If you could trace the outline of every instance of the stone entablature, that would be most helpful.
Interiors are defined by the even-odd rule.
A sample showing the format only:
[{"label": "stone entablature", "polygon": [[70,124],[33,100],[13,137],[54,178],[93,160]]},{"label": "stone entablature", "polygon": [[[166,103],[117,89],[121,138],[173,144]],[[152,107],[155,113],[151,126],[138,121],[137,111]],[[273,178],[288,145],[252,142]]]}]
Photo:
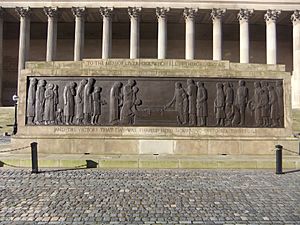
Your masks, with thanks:
[{"label": "stone entablature", "polygon": [[[300,4],[298,0],[288,0],[290,1],[280,0],[275,1],[271,0],[266,0],[257,4],[257,0],[244,0],[236,1],[220,0],[216,2],[208,0],[198,1],[200,0],[187,0],[183,1],[177,0],[173,1],[171,0],[167,0],[163,2],[157,3],[157,1],[139,1],[141,2],[133,1],[112,1],[106,0],[99,2],[94,0],[79,2],[81,1],[74,1],[68,0],[62,1],[56,0],[58,1],[31,1],[30,6],[34,8],[42,8],[45,6],[57,6],[63,8],[71,8],[72,6],[93,8],[97,8],[101,6],[111,7],[122,8],[130,6],[135,7],[154,8],[158,6],[161,7],[184,8],[188,5],[193,8],[211,9],[218,5],[218,7],[223,7],[228,9],[237,10],[241,8],[253,8],[257,10],[268,10],[272,5],[272,8],[278,8],[282,10],[293,10],[296,8],[300,8]],[[24,7],[28,6],[28,1],[24,0],[17,0],[13,1],[7,0],[3,0],[1,3],[2,6],[6,8],[13,8],[17,6],[21,6]]]}]

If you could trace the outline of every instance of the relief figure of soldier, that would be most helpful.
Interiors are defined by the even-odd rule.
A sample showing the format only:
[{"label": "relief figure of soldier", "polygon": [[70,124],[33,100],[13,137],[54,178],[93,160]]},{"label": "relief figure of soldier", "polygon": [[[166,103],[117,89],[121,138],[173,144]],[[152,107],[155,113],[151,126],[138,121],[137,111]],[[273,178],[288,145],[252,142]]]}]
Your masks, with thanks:
[{"label": "relief figure of soldier", "polygon": [[84,99],[83,103],[84,107],[83,106],[84,120],[84,124],[89,124],[91,122],[92,110],[93,105],[92,98],[93,87],[95,80],[91,78],[89,78],[87,83],[84,88],[84,92],[83,99]]},{"label": "relief figure of soldier", "polygon": [[275,86],[278,102],[278,117],[279,115],[278,122],[279,126],[283,126],[284,117],[284,113],[283,96],[283,90],[282,81],[276,81],[276,88]]},{"label": "relief figure of soldier", "polygon": [[92,92],[93,108],[93,112],[92,119],[91,121],[92,125],[97,125],[99,122],[99,117],[101,116],[102,110],[102,105],[108,104],[106,102],[106,101],[101,99],[101,93],[102,89],[99,87],[95,87],[93,94]]},{"label": "relief figure of soldier", "polygon": [[72,124],[74,116],[75,108],[75,103],[74,99],[75,93],[75,89],[76,83],[74,82],[70,82],[70,83],[66,85],[63,92],[64,106],[64,112],[65,124],[68,125]]},{"label": "relief figure of soldier", "polygon": [[44,80],[39,80],[37,86],[36,94],[35,105],[35,123],[38,125],[42,123],[43,121],[44,112],[45,94],[45,89],[46,81]]},{"label": "relief figure of soldier", "polygon": [[185,119],[187,116],[183,114],[187,113],[186,111],[186,107],[185,102],[188,102],[187,97],[187,95],[182,87],[182,85],[180,82],[176,82],[175,85],[175,90],[173,98],[164,108],[164,110],[174,105],[177,112],[177,123],[180,125],[186,124],[186,120]]},{"label": "relief figure of soldier", "polygon": [[234,93],[233,88],[232,88],[230,83],[229,82],[225,82],[224,85],[225,103],[225,116],[226,114],[225,121],[225,126],[231,126],[234,114],[234,110],[233,106],[234,100]]},{"label": "relief figure of soldier", "polygon": [[48,85],[47,83],[45,94],[45,108],[44,117],[45,125],[54,124],[55,120],[55,97],[54,88],[54,84],[49,83]]},{"label": "relief figure of soldier", "polygon": [[81,124],[83,123],[84,115],[83,111],[84,103],[84,90],[86,83],[87,85],[87,81],[88,80],[84,79],[82,80],[81,80],[78,86],[75,98],[75,114],[76,124],[80,125]]},{"label": "relief figure of soldier", "polygon": [[269,86],[268,88],[269,92],[269,96],[270,112],[270,121],[271,127],[276,127],[278,124],[279,115],[278,110],[278,100],[276,91],[273,86]]},{"label": "relief figure of soldier", "polygon": [[216,125],[219,126],[224,126],[225,114],[225,97],[223,89],[223,84],[219,82],[216,85],[217,90],[216,95],[216,97],[214,101],[214,111],[217,122]]},{"label": "relief figure of soldier", "polygon": [[270,123],[270,109],[269,98],[268,83],[266,81],[262,81],[261,84],[261,110],[262,120],[262,124],[264,127],[268,127]]},{"label": "relief figure of soldier", "polygon": [[248,103],[248,107],[253,113],[254,111],[255,124],[258,126],[262,126],[262,99],[261,94],[262,91],[261,86],[259,82],[254,82],[254,94],[252,98]]},{"label": "relief figure of soldier", "polygon": [[110,95],[109,114],[109,123],[112,124],[118,124],[120,119],[120,108],[122,105],[122,95],[121,91],[122,83],[120,82],[115,82],[112,87],[110,91]]},{"label": "relief figure of soldier", "polygon": [[248,89],[245,85],[245,81],[241,80],[239,82],[239,86],[237,89],[236,102],[236,106],[239,112],[240,116],[240,121],[239,125],[241,126],[245,125],[245,114],[246,108],[248,101]]},{"label": "relief figure of soldier", "polygon": [[120,113],[120,123],[124,125],[128,125],[132,124],[132,118],[134,115],[132,109],[132,108],[134,104],[134,95],[133,88],[136,82],[134,81],[136,80],[129,79],[127,84],[124,86],[122,91],[123,101],[122,107]]},{"label": "relief figure of soldier", "polygon": [[35,111],[35,107],[36,89],[37,79],[35,78],[30,78],[30,82],[28,90],[27,105],[27,120],[28,124],[32,124],[34,123]]},{"label": "relief figure of soldier", "polygon": [[197,94],[196,106],[197,110],[197,125],[200,126],[206,126],[207,122],[208,111],[207,104],[208,95],[207,94],[207,90],[204,86],[204,83],[200,82],[197,82],[198,89]]},{"label": "relief figure of soldier", "polygon": [[196,116],[197,112],[196,106],[197,94],[197,87],[192,79],[188,79],[187,82],[187,86],[188,104],[188,112],[189,124],[190,126],[194,126],[197,124],[197,120]]}]

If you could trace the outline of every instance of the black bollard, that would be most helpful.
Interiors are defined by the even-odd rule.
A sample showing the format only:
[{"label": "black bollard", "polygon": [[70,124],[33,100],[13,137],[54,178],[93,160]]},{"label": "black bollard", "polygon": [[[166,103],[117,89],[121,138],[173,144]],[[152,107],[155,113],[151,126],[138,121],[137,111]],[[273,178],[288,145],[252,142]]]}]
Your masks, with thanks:
[{"label": "black bollard", "polygon": [[275,146],[276,150],[276,174],[283,174],[282,169],[282,150],[283,146],[279,145],[277,145]]},{"label": "black bollard", "polygon": [[31,173],[38,173],[38,159],[37,148],[37,144],[36,142],[32,142],[31,145],[31,155],[32,165],[32,169]]}]

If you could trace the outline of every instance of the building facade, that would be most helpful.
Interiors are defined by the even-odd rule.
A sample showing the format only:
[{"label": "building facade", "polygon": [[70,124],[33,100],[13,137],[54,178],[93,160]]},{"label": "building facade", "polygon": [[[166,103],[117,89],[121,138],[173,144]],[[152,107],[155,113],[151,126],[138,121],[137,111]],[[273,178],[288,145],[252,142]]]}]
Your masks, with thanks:
[{"label": "building facade", "polygon": [[115,58],[134,59],[143,58],[201,60],[226,60],[243,63],[282,64],[286,65],[286,70],[292,74],[292,102],[293,108],[300,108],[300,10],[300,0],[281,0],[249,1],[221,0],[217,1],[179,0],[172,1],[168,0],[162,2],[152,1],[83,1],[46,1],[0,0],[0,7],[0,104],[5,105],[12,105],[12,95],[17,92],[17,81],[20,70],[25,69],[25,61],[79,61],[86,58]]}]

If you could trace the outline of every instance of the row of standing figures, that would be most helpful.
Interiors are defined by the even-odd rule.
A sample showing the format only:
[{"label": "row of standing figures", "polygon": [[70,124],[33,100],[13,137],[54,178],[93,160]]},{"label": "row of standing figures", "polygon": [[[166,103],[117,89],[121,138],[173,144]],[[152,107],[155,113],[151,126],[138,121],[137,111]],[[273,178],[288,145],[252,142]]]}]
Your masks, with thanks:
[{"label": "row of standing figures", "polygon": [[[31,78],[28,91],[27,108],[27,123],[39,125],[42,124],[48,125],[53,124],[64,124],[68,125],[75,124],[79,125],[83,124],[87,125],[90,124],[95,125],[100,123],[99,119],[102,113],[102,105],[107,105],[107,101],[101,97],[102,88],[100,87],[94,87],[95,80],[91,78],[81,80],[78,85],[74,82],[70,82],[64,86],[63,93],[63,108],[59,108],[59,102],[58,85],[50,83],[46,84],[46,80],[38,80],[35,78]],[[109,113],[109,118],[110,124],[122,124],[126,125],[134,123],[136,108],[136,106],[141,104],[141,100],[137,99],[136,94],[139,90],[135,85],[135,80],[129,79],[127,84],[121,89],[123,85],[121,82],[115,82],[110,92]]]},{"label": "row of standing figures", "polygon": [[[27,108],[27,120],[28,124],[64,124],[68,125],[75,124],[79,125],[84,124],[100,124],[99,120],[102,113],[102,105],[108,105],[107,101],[101,97],[101,87],[94,87],[95,80],[91,78],[81,80],[78,85],[73,81],[66,84],[63,90],[63,108],[58,107],[59,103],[58,85],[50,83],[46,84],[46,80],[39,80],[31,77],[28,91]],[[246,110],[250,110],[254,116],[256,126],[263,127],[274,127],[283,125],[283,90],[281,81],[277,81],[275,87],[271,86],[267,81],[254,81],[254,94],[249,100],[249,92],[244,80],[239,80],[237,89],[235,91],[231,82],[216,83],[216,92],[214,102],[214,114],[216,122],[216,126],[245,126]],[[177,114],[177,124],[191,126],[207,126],[207,122],[209,114],[208,105],[208,92],[203,82],[199,82],[195,83],[193,79],[187,79],[187,89],[183,88],[182,83],[176,81],[175,86],[174,95],[170,102],[163,106],[162,112],[169,108],[174,107]],[[136,96],[139,90],[134,79],[129,79],[127,83],[115,82],[110,89],[109,104],[109,124],[114,125],[130,125],[135,124],[135,119],[138,113],[137,106],[142,105],[142,101]]]},{"label": "row of standing figures", "polygon": [[[254,93],[251,99],[249,97],[249,91],[244,80],[239,80],[237,90],[235,91],[231,82],[226,82],[222,83],[220,82],[216,83],[216,95],[214,101],[214,114],[216,122],[216,126],[245,126],[246,110],[250,110],[251,114],[254,114],[255,121],[255,125],[259,127],[274,127],[283,125],[283,89],[281,81],[276,81],[276,86],[274,87],[270,85],[267,81],[258,81],[254,82]],[[208,92],[203,82],[197,82],[196,85],[193,79],[187,79],[187,89],[182,88],[182,83],[178,82],[175,83],[175,90],[173,98],[168,104],[164,106],[164,110],[174,105],[177,112],[177,122],[179,125],[200,126],[207,126],[207,120],[209,115],[208,108]]]}]

